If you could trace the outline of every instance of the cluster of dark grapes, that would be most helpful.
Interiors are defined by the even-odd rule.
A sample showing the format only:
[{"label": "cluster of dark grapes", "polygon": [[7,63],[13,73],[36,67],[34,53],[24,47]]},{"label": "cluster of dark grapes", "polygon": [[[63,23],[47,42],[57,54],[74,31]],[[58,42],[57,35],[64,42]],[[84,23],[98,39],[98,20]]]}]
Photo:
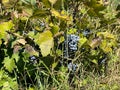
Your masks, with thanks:
[{"label": "cluster of dark grapes", "polygon": [[73,73],[77,70],[78,66],[77,64],[73,64],[71,61],[67,66],[69,71]]},{"label": "cluster of dark grapes", "polygon": [[66,60],[68,58],[71,59],[73,59],[77,50],[78,50],[78,42],[80,38],[78,38],[80,37],[74,34],[70,34],[68,35],[67,35],[65,40],[62,46],[61,45],[63,52],[63,58],[66,59],[62,61],[61,60],[62,65],[65,63],[67,63],[67,67],[70,72],[74,73],[76,70],[78,65],[73,63],[72,60]]},{"label": "cluster of dark grapes", "polygon": [[67,34],[66,40],[64,42],[64,52],[63,56],[69,58],[74,58],[75,53],[78,49],[78,46],[79,36],[72,34],[68,35]]}]

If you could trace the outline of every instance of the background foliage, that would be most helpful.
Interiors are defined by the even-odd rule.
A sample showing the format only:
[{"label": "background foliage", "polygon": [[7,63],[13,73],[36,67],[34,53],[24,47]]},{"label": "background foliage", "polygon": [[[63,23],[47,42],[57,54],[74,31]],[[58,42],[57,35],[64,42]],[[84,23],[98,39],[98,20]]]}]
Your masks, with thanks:
[{"label": "background foliage", "polygon": [[[5,90],[10,90],[15,89],[13,90],[23,89],[34,90],[52,89],[50,90],[64,89],[66,90],[75,88],[78,89],[78,88],[90,90],[102,89],[109,90],[118,90],[120,82],[120,59],[120,18],[120,5],[119,0],[0,0],[0,69],[0,89]],[[77,50],[71,58],[64,56],[64,44],[67,38],[67,35],[77,35],[79,38]],[[67,64],[70,60],[73,64],[77,64],[77,69],[70,71]]]}]

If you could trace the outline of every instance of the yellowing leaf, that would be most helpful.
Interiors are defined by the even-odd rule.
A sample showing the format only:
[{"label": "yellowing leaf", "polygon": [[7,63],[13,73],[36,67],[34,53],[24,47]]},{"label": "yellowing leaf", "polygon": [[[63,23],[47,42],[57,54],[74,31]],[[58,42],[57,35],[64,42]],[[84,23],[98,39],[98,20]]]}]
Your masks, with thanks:
[{"label": "yellowing leaf", "polygon": [[4,22],[0,24],[0,38],[5,38],[7,33],[5,32],[8,30],[12,29],[14,25],[12,22],[13,21],[7,21],[9,22]]},{"label": "yellowing leaf", "polygon": [[37,34],[35,40],[36,43],[40,46],[41,52],[43,56],[48,56],[46,55],[50,54],[50,51],[53,46],[54,42],[53,40],[52,33],[48,30],[42,33]]},{"label": "yellowing leaf", "polygon": [[109,46],[109,43],[105,40],[104,39],[101,43],[100,48],[106,53],[113,51],[112,50],[111,46]]},{"label": "yellowing leaf", "polygon": [[99,32],[98,31],[97,36],[99,36],[103,35],[104,38],[113,39],[115,39],[115,36],[112,34],[108,32]]},{"label": "yellowing leaf", "polygon": [[22,12],[23,16],[28,16],[28,17],[32,16],[33,12],[34,11],[30,8],[24,8],[24,10]]},{"label": "yellowing leaf", "polygon": [[87,38],[85,37],[81,38],[80,37],[79,43],[80,41],[80,46],[82,46],[87,40]]},{"label": "yellowing leaf", "polygon": [[19,39],[15,41],[17,41],[17,42],[23,45],[27,44],[26,43],[25,39]]},{"label": "yellowing leaf", "polygon": [[5,68],[10,72],[14,71],[13,70],[16,66],[13,58],[5,57],[4,61],[3,62]]},{"label": "yellowing leaf", "polygon": [[29,55],[33,55],[38,56],[39,55],[39,51],[38,53],[34,48],[35,47],[33,47],[28,44],[26,44],[25,47],[25,52],[31,54]]},{"label": "yellowing leaf", "polygon": [[51,10],[52,15],[59,18],[60,19],[66,20],[70,21],[71,19],[69,16],[64,14],[64,15],[59,13],[59,12],[54,9]]},{"label": "yellowing leaf", "polygon": [[0,31],[1,33],[3,29],[3,31],[9,30],[15,25],[11,22],[13,21],[7,21],[9,22],[4,22],[0,24]]},{"label": "yellowing leaf", "polygon": [[51,12],[54,16],[59,17],[60,15],[61,14],[54,9],[52,9]]},{"label": "yellowing leaf", "polygon": [[101,38],[96,38],[95,40],[94,38],[90,44],[91,48],[94,48],[99,46],[101,42]]}]

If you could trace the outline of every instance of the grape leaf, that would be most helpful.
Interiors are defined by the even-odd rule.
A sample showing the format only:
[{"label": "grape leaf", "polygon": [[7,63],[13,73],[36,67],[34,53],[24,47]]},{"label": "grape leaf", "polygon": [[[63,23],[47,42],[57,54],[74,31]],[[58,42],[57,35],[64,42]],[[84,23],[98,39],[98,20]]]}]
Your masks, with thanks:
[{"label": "grape leaf", "polygon": [[79,43],[80,41],[80,46],[83,46],[84,43],[87,42],[87,38],[85,37],[81,38],[80,37]]},{"label": "grape leaf", "polygon": [[37,34],[35,40],[35,41],[39,46],[41,50],[41,52],[43,56],[48,56],[46,55],[50,54],[50,51],[53,46],[54,42],[53,40],[52,33],[48,30],[42,33]]},{"label": "grape leaf", "polygon": [[59,32],[60,29],[58,25],[55,25],[50,28],[52,28],[51,31],[53,34],[54,35]]},{"label": "grape leaf", "polygon": [[97,36],[99,36],[103,35],[104,38],[111,39],[115,39],[115,35],[112,34],[106,31],[107,32],[99,32],[98,31]]},{"label": "grape leaf", "polygon": [[28,42],[25,41],[25,39],[19,39],[15,41],[19,43],[23,45],[24,45]]},{"label": "grape leaf", "polygon": [[70,21],[72,20],[72,18],[65,14],[62,14],[57,11],[54,9],[52,9],[51,12],[52,15],[60,19]]},{"label": "grape leaf", "polygon": [[103,40],[100,46],[101,49],[106,53],[112,52],[111,44],[110,46],[109,43],[106,41],[108,40]]},{"label": "grape leaf", "polygon": [[14,71],[13,70],[16,66],[13,58],[5,57],[4,61],[3,62],[5,68],[10,72]]},{"label": "grape leaf", "polygon": [[19,59],[19,53],[14,53],[12,56],[13,60],[14,58],[17,63]]},{"label": "grape leaf", "polygon": [[9,22],[4,22],[0,24],[0,39],[5,38],[7,33],[5,32],[8,30],[12,29],[14,25],[12,22],[13,21],[7,21]]}]

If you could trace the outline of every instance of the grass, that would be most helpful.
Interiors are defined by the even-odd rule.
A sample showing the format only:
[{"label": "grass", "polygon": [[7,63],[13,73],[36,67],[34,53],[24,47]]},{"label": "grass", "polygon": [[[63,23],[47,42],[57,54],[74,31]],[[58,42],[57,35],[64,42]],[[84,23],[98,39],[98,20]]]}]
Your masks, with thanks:
[{"label": "grass", "polygon": [[112,63],[110,62],[109,64],[109,68],[106,76],[104,75],[99,75],[99,74],[94,72],[93,70],[93,72],[85,71],[84,68],[81,68],[81,70],[79,74],[77,73],[75,73],[73,77],[72,78],[71,80],[70,77],[72,77],[68,75],[71,73],[66,73],[66,72],[61,70],[61,71],[52,72],[51,75],[47,74],[46,75],[44,71],[43,70],[44,77],[42,77],[39,75],[37,75],[36,80],[37,80],[37,84],[29,86],[30,87],[28,87],[23,88],[22,86],[20,90],[119,90],[120,86],[120,62],[119,60],[116,62],[112,62]]}]

